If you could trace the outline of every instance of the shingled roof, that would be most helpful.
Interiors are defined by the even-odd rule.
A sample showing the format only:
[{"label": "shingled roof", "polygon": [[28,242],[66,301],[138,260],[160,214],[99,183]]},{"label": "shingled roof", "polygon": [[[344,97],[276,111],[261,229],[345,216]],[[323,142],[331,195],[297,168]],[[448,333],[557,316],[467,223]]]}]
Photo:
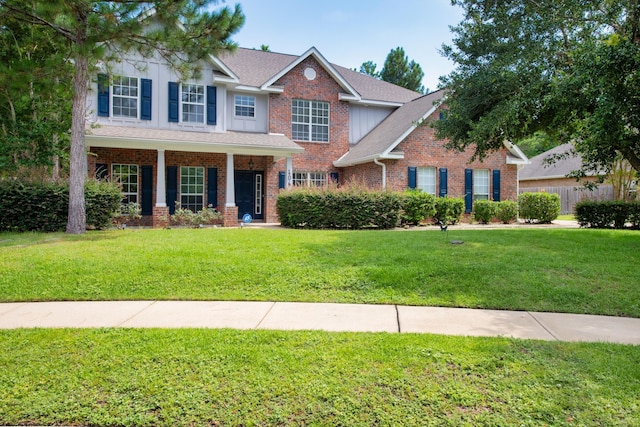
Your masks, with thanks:
[{"label": "shingled roof", "polygon": [[[284,69],[299,59],[300,55],[293,55],[262,51],[253,49],[239,48],[234,53],[222,53],[218,59],[224,63],[238,78],[240,85],[260,87]],[[355,89],[363,100],[367,100],[402,104],[418,98],[421,94],[404,88],[348,69],[334,64],[330,64],[334,71],[342,77],[349,85]],[[311,48],[309,52],[316,49]]]},{"label": "shingled roof", "polygon": [[[547,179],[565,178],[570,172],[581,169],[582,163],[582,158],[579,154],[575,152],[574,146],[570,143],[566,143],[549,150],[530,159],[530,164],[525,165],[519,173],[519,181]],[[550,165],[547,160],[563,154],[567,154]]]}]

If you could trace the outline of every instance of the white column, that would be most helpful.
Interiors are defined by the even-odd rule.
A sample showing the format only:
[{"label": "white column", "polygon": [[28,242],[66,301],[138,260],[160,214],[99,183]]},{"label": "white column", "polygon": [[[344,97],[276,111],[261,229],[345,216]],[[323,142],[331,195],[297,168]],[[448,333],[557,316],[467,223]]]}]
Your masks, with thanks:
[{"label": "white column", "polygon": [[234,172],[234,155],[231,153],[227,153],[226,183],[226,207],[236,207],[235,200]]},{"label": "white column", "polygon": [[290,188],[293,184],[293,172],[292,157],[287,157],[286,160],[286,183],[285,188]]},{"label": "white column", "polygon": [[166,195],[165,172],[165,153],[164,149],[158,149],[157,162],[157,173],[156,196],[156,207],[166,207]]}]

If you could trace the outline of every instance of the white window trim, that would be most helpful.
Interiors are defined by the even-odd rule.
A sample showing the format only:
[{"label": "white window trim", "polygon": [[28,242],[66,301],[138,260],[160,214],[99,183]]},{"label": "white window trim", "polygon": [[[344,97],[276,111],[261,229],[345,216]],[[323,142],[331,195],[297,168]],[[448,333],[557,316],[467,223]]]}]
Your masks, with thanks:
[{"label": "white window trim", "polygon": [[[241,119],[255,119],[256,115],[256,96],[237,94],[234,97],[234,106],[233,111],[234,117]],[[237,115],[237,107],[244,108],[252,108],[253,110],[252,115]],[[242,103],[238,103],[238,98],[250,99],[253,101],[252,105],[247,105]]]},{"label": "white window trim", "polygon": [[[180,208],[186,208],[182,200],[182,196],[198,196],[202,197],[202,206],[199,208],[201,209],[205,207],[204,201],[205,185],[204,167],[198,166],[180,166],[180,186],[179,184],[180,192],[179,196],[180,204]],[[183,168],[198,169],[202,170],[202,192],[200,193],[183,192],[183,181],[184,177],[183,172]],[[199,210],[198,208],[194,210]]]},{"label": "white window trim", "polygon": [[[491,185],[490,178],[491,174],[489,169],[473,169],[473,200],[490,200]],[[478,172],[486,172],[486,193],[479,193],[478,182]]]},{"label": "white window trim", "polygon": [[[292,185],[295,186],[311,187],[322,188],[326,188],[328,184],[328,173],[326,172],[315,171],[311,172],[303,171],[294,171],[292,177]],[[321,185],[315,185],[318,181]]]},{"label": "white window trim", "polygon": [[[428,194],[437,195],[437,171],[435,167],[417,167],[417,188]],[[425,172],[428,170],[433,172],[433,192],[423,183],[421,183],[421,175],[424,176],[421,172]]]},{"label": "white window trim", "polygon": [[[179,86],[179,119],[180,123],[191,125],[206,125],[206,86],[202,84],[194,83],[181,83]],[[188,102],[183,100],[184,86],[192,86],[202,88],[203,103],[192,102]],[[184,106],[185,104],[197,106],[202,106],[202,121],[188,121],[184,120]]]},{"label": "white window trim", "polygon": [[[292,102],[292,112],[291,116],[292,134],[292,138],[296,141],[323,143],[328,143],[330,140],[330,127],[331,119],[330,102],[314,100],[294,99]],[[293,101],[302,102],[308,104],[309,115],[307,117],[309,122],[297,122],[293,120]],[[320,117],[313,115],[313,105],[314,103],[326,105],[327,115],[327,124],[321,124],[313,123],[314,117]],[[293,135],[293,124],[308,126],[308,139],[295,138]],[[327,137],[326,141],[322,140],[313,140],[313,126],[319,126],[326,127],[327,131]],[[295,115],[301,116],[299,113]]]},{"label": "white window trim", "polygon": [[[141,94],[140,79],[139,77],[121,75],[114,76],[110,85],[110,103],[109,107],[111,111],[110,112],[110,117],[118,119],[138,120],[140,115],[140,98]],[[136,99],[136,109],[135,107],[136,115],[134,116],[128,116],[115,114],[114,111],[115,105],[114,98]],[[115,83],[117,79],[121,79],[123,78],[132,79],[136,81],[136,88],[137,96],[133,97],[128,95],[115,95]]]},{"label": "white window trim", "polygon": [[[135,164],[131,164],[113,163],[111,166],[111,176],[113,180],[123,185],[120,181],[122,174],[120,173],[117,174],[115,171],[116,167],[121,167],[126,166],[129,171],[133,167],[135,167],[136,173],[136,182],[135,184],[136,188],[136,192],[128,191],[124,191],[124,186],[122,189],[123,201],[125,198],[129,201],[129,196],[135,196],[135,203],[139,203],[140,177],[140,169],[139,165]],[[130,190],[131,183],[128,183],[127,190]]]}]

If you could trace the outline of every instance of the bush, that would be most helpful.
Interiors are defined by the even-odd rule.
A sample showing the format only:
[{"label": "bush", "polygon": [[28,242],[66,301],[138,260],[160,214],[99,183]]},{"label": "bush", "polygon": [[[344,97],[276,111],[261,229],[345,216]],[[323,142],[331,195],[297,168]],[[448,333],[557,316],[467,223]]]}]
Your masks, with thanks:
[{"label": "bush", "polygon": [[483,224],[489,223],[496,214],[497,210],[496,202],[489,200],[476,200],[473,205],[473,218],[477,221]]},{"label": "bush", "polygon": [[402,222],[410,224],[419,224],[425,219],[433,217],[436,212],[435,206],[436,204],[436,197],[432,195],[419,190],[408,190],[403,193],[403,205]]},{"label": "bush", "polygon": [[402,201],[401,197],[398,193],[373,191],[358,189],[332,189],[328,190],[303,188],[280,192],[276,205],[277,210],[282,226],[294,228],[333,229],[352,229],[373,228],[388,229],[397,226],[400,220]]},{"label": "bush", "polygon": [[176,209],[174,214],[170,216],[170,224],[174,225],[191,226],[196,227],[200,225],[210,225],[218,223],[222,217],[222,214],[212,207],[211,205],[200,210],[201,211],[194,212],[189,209],[181,208],[178,201],[176,204]]},{"label": "bush", "polygon": [[[5,180],[0,182],[0,231],[41,231],[45,232],[64,231],[66,227],[68,212],[69,190],[68,184],[62,183],[45,183],[25,182],[14,180]],[[118,210],[122,196],[118,187],[114,184],[99,182],[92,180],[88,180],[86,185],[85,196],[87,227],[102,228],[109,226],[113,216]]]},{"label": "bush", "polygon": [[532,192],[530,193],[522,193],[518,198],[518,202],[520,215],[525,221],[529,222],[550,223],[558,217],[561,207],[559,194],[539,192],[537,193]]},{"label": "bush", "polygon": [[594,228],[614,228],[621,229],[625,227],[626,223],[631,223],[631,227],[636,228],[640,228],[640,202],[610,201],[581,201],[576,206],[576,218],[580,226]]},{"label": "bush", "polygon": [[440,222],[447,225],[456,224],[461,220],[465,205],[464,198],[453,198],[441,197],[436,199],[436,212],[434,216],[435,221],[439,223]]},{"label": "bush", "polygon": [[504,200],[506,201],[497,202],[496,217],[504,224],[508,224],[517,220],[518,214],[518,203],[510,200]]}]

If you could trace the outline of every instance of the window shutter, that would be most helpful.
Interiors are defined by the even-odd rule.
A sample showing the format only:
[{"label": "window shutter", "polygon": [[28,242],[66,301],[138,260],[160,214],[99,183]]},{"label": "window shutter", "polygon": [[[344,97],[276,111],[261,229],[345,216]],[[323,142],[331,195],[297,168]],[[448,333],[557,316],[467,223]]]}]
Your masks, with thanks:
[{"label": "window shutter", "polygon": [[472,209],[473,201],[473,169],[465,169],[465,213],[471,213]]},{"label": "window shutter", "polygon": [[152,202],[153,192],[153,166],[149,165],[142,165],[141,168],[141,215],[152,215],[153,206]]},{"label": "window shutter", "polygon": [[216,168],[207,168],[207,206],[211,205],[211,207],[216,208],[218,207],[217,199],[218,195],[217,183],[218,169]]},{"label": "window shutter", "polygon": [[493,170],[493,177],[492,181],[493,189],[493,200],[497,202],[499,202],[501,197],[500,192],[500,187],[501,183],[500,176],[500,170]]},{"label": "window shutter", "polygon": [[141,107],[140,116],[141,120],[152,120],[152,81],[149,79],[141,79]]},{"label": "window shutter", "polygon": [[167,166],[166,169],[166,201],[169,208],[169,212],[171,215],[175,213],[175,203],[177,200],[177,176],[178,170],[177,166]]},{"label": "window shutter", "polygon": [[216,125],[217,121],[217,111],[216,107],[217,99],[217,88],[214,86],[206,86],[206,96],[207,98],[206,103],[207,125]]},{"label": "window shutter", "polygon": [[109,117],[109,91],[108,76],[105,74],[98,74],[98,105],[97,112],[98,116],[103,117]]},{"label": "window shutter", "polygon": [[417,167],[408,167],[408,188],[413,189],[417,188]]},{"label": "window shutter", "polygon": [[446,197],[448,193],[448,172],[447,168],[440,168],[439,171],[439,197]]},{"label": "window shutter", "polygon": [[279,189],[283,189],[286,188],[286,174],[284,171],[280,171],[279,174]]},{"label": "window shutter", "polygon": [[174,82],[168,82],[168,121],[176,123],[179,122],[179,98],[178,83]]},{"label": "window shutter", "polygon": [[95,166],[95,175],[96,179],[102,180],[107,178],[109,174],[108,164],[96,163]]}]

